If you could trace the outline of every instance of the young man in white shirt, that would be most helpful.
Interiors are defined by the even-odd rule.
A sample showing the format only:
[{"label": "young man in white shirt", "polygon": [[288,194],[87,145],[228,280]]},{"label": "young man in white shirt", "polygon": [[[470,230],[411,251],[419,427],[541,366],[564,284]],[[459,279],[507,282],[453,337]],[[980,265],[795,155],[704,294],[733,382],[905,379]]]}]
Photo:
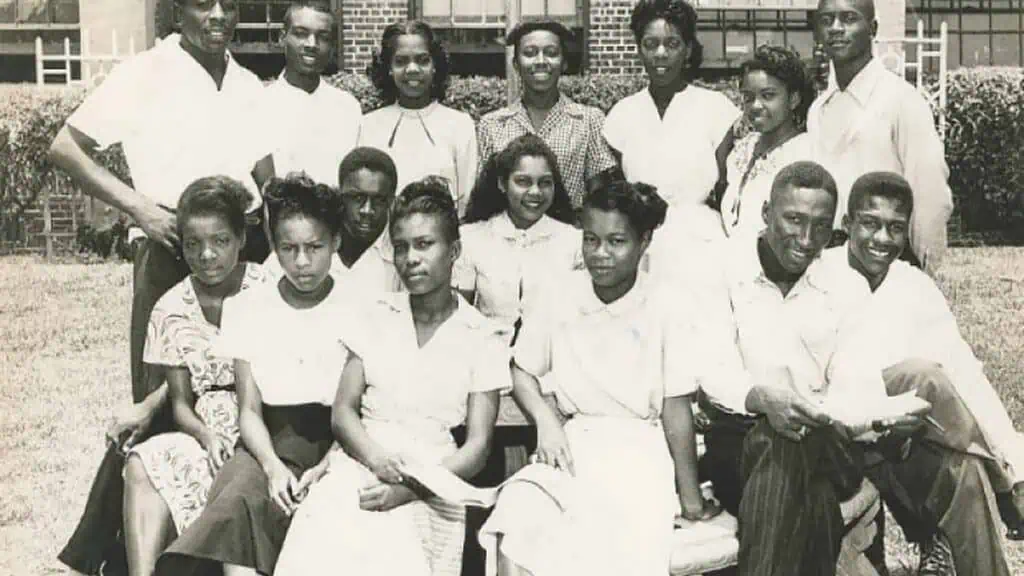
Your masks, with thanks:
[{"label": "young man in white shirt", "polygon": [[283,22],[284,28],[280,42],[284,49],[285,69],[279,78],[265,89],[266,120],[273,135],[273,159],[277,175],[283,177],[292,172],[303,171],[318,183],[335,184],[338,168],[345,155],[355,147],[362,116],[361,105],[351,94],[328,83],[321,76],[330,64],[337,37],[337,20],[329,1],[323,0],[301,0],[292,3],[286,11]]},{"label": "young man in white shirt", "polygon": [[[181,256],[174,212],[179,197],[187,185],[199,178],[222,174],[243,182],[253,195],[244,259],[262,261],[269,247],[258,223],[259,186],[274,173],[269,147],[253,128],[263,87],[258,78],[235,61],[227,50],[239,15],[235,0],[176,0],[181,16],[181,31],[117,66],[68,119],[50,147],[50,159],[75,179],[86,193],[130,215],[148,236],[135,255],[130,351],[134,403],[110,435],[119,436],[123,430],[147,428],[166,400],[166,387],[161,369],[142,365],[142,353],[150,312],[160,296],[186,276],[189,270]],[[81,572],[96,572],[120,526],[120,467],[114,451],[108,453],[96,479],[84,517],[60,559]],[[118,143],[122,144],[133,184],[127,184],[91,158],[91,154]]]},{"label": "young man in white shirt", "polygon": [[868,173],[854,182],[843,227],[849,234],[847,246],[827,250],[820,265],[831,268],[836,281],[851,285],[861,291],[864,302],[844,329],[840,346],[871,351],[881,369],[912,357],[938,365],[976,422],[981,437],[950,438],[966,451],[983,452],[991,456],[986,462],[1001,514],[1010,531],[1010,538],[1021,539],[1024,526],[1024,438],[1016,431],[1006,410],[970,346],[962,337],[956,319],[939,287],[925,273],[897,259],[903,249],[915,206],[910,184],[896,173]]},{"label": "young man in white shirt", "polygon": [[[956,545],[992,552],[984,571],[968,570],[960,573],[1009,574],[1002,551],[982,546],[999,540],[985,498],[973,498],[987,483],[982,462],[938,443],[906,442],[907,438],[919,432],[924,419],[917,413],[892,419],[839,424],[833,416],[848,401],[860,401],[870,393],[882,399],[888,387],[909,387],[930,380],[933,374],[912,363],[900,363],[880,375],[873,390],[852,390],[847,375],[833,368],[842,323],[854,302],[811,266],[831,236],[837,192],[834,180],[819,164],[800,161],[781,170],[764,211],[767,228],[759,237],[736,238],[727,267],[727,291],[731,306],[732,342],[721,342],[722,355],[717,366],[704,371],[702,406],[711,420],[706,439],[709,474],[725,507],[738,515],[740,528],[739,573],[744,575],[811,574],[827,576],[836,572],[844,526],[839,504],[857,493],[864,477],[871,478],[886,500],[901,499],[944,520]],[[946,546],[932,546],[922,553],[921,575],[948,575],[954,553]],[[855,366],[861,360],[852,349],[848,356]]]},{"label": "young man in white shirt", "polygon": [[911,84],[887,70],[883,64],[872,56],[873,39],[877,30],[873,0],[820,0],[813,20],[817,40],[822,43],[835,71],[835,82],[816,99],[808,113],[808,132],[814,146],[815,158],[834,174],[839,185],[840,197],[836,223],[837,228],[845,211],[850,186],[857,177],[868,172],[881,170],[899,173],[909,181],[914,191],[915,215],[911,222],[909,238],[910,248],[904,256],[933,272],[946,248],[946,225],[953,207],[943,143],[936,129],[930,106]]}]

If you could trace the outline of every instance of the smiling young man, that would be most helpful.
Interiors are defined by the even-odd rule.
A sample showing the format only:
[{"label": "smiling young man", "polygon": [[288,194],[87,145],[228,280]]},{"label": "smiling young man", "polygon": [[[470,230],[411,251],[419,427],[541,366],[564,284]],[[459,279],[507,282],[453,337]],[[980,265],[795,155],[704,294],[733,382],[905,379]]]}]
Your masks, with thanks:
[{"label": "smiling young man", "polygon": [[273,158],[277,174],[282,177],[293,171],[303,171],[318,183],[332,184],[336,181],[338,165],[356,143],[362,118],[361,105],[351,94],[324,81],[321,76],[330,64],[337,36],[337,20],[329,2],[325,0],[302,0],[294,2],[288,7],[283,20],[284,29],[280,42],[284,49],[286,66],[278,80],[266,88],[265,101],[267,108],[266,118],[273,127]]},{"label": "smiling young man", "polygon": [[[51,144],[50,159],[72,177],[86,193],[126,213],[137,222],[147,237],[135,253],[130,336],[130,361],[134,404],[121,415],[109,435],[118,440],[129,430],[137,432],[147,428],[166,401],[165,369],[141,362],[149,315],[160,297],[189,273],[182,256],[174,211],[179,197],[190,182],[212,175],[226,175],[244,183],[253,197],[249,216],[258,220],[259,186],[274,173],[269,144],[255,129],[263,88],[258,78],[236,62],[227,49],[239,18],[236,0],[175,0],[181,14],[181,34],[171,34],[154,47],[116,66],[68,119]],[[80,572],[97,573],[102,563],[118,556],[116,538],[121,522],[121,467],[113,448],[106,455],[92,489],[81,523],[59,559]],[[132,181],[131,186],[93,160],[92,154],[121,143]],[[258,224],[249,224],[243,259],[262,262],[268,251],[268,243]]]},{"label": "smiling young man", "polygon": [[[1024,506],[1024,443],[968,343],[964,340],[942,292],[928,275],[898,259],[903,250],[915,207],[911,187],[905,179],[894,173],[877,172],[864,175],[853,184],[844,225],[850,236],[846,246],[825,251],[820,263],[832,281],[859,290],[861,301],[840,335],[839,355],[854,349],[860,358],[869,353],[880,372],[900,363],[916,361],[933,382],[922,382],[924,393],[937,409],[934,416],[947,428],[941,441],[961,452],[982,455],[991,486],[995,490],[1000,512],[1013,537],[1020,538]],[[986,523],[957,526],[958,514],[949,514],[937,524],[953,548],[958,573],[995,574],[1000,570],[991,566],[1000,544],[993,532],[991,540],[963,540],[965,533],[978,533]],[[914,534],[922,528],[913,517],[904,522],[906,514],[898,505],[891,507],[911,540],[922,540],[932,536],[927,532]],[[983,500],[988,496],[983,492],[972,496]],[[839,358],[835,363],[839,367],[845,363]],[[903,390],[889,390],[890,395]]]},{"label": "smiling young man", "polygon": [[482,117],[477,128],[481,165],[518,137],[531,133],[539,135],[555,154],[574,208],[580,208],[589,182],[593,182],[605,171],[617,165],[602,135],[604,115],[599,109],[574,102],[559,91],[558,82],[568,66],[568,45],[571,40],[571,32],[559,23],[548,21],[523,23],[512,30],[506,39],[506,45],[514,47],[514,66],[522,82],[522,94],[519,100]]},{"label": "smiling young man", "polygon": [[837,193],[835,182],[819,164],[798,161],[780,171],[764,213],[767,229],[756,239],[737,237],[727,275],[736,357],[730,358],[729,342],[717,347],[725,351],[713,376],[702,382],[704,408],[711,422],[706,437],[709,474],[725,507],[738,515],[740,530],[739,572],[745,575],[805,574],[834,575],[844,529],[839,503],[857,493],[863,478],[870,478],[886,502],[898,502],[915,513],[915,520],[944,534],[941,547],[926,539],[919,575],[951,575],[954,560],[961,574],[1008,574],[1007,564],[984,493],[988,485],[982,460],[955,446],[962,438],[949,439],[924,424],[921,412],[879,421],[837,423],[835,410],[864,398],[917,389],[927,390],[929,417],[950,423],[969,440],[976,428],[947,383],[920,362],[903,358],[869,378],[875,357],[871,348],[845,345],[845,324],[861,300],[848,281],[817,259],[830,237]]},{"label": "smiling young man", "polygon": [[952,210],[952,197],[947,181],[949,171],[945,159],[943,143],[936,129],[930,106],[914,87],[899,76],[888,71],[882,63],[872,57],[872,46],[877,27],[873,0],[820,0],[814,19],[815,34],[833,64],[836,82],[816,99],[808,115],[808,132],[814,143],[816,157],[836,176],[840,192],[839,218],[844,213],[851,183],[863,173],[882,170],[899,173],[910,182],[914,191],[915,214],[910,223],[909,247],[904,256],[933,272],[946,247],[946,225]]}]

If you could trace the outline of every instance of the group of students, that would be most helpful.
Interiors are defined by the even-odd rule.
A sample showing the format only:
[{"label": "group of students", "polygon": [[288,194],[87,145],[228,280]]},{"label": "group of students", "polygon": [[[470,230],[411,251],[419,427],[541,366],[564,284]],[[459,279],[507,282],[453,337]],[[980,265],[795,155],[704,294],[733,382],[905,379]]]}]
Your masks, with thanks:
[{"label": "group of students", "polygon": [[[934,282],[918,266],[932,271],[942,252],[950,203],[941,144],[923,98],[870,57],[875,15],[871,0],[822,0],[813,22],[836,70],[833,85],[818,98],[799,56],[789,49],[762,46],[742,68],[741,90],[752,133],[738,138],[734,126],[742,113],[722,95],[690,84],[702,61],[694,8],[682,0],[639,0],[629,20],[651,85],[602,113],[558,93],[570,33],[554,22],[526,22],[509,34],[523,97],[478,122],[444,105],[447,60],[428,25],[412,21],[387,26],[369,73],[387,106],[363,116],[354,98],[320,79],[332,51],[336,21],[327,2],[294,1],[284,18],[285,72],[265,88],[225,50],[238,16],[235,2],[180,0],[182,31],[116,68],[72,115],[53,143],[51,157],[94,195],[131,214],[148,236],[136,254],[131,342],[134,405],[119,416],[82,520],[59,559],[82,573],[113,573],[120,553],[130,574],[300,574],[324,572],[447,575],[461,572],[467,511],[424,492],[402,475],[403,461],[436,463],[471,481],[489,461],[501,395],[510,393],[537,433],[531,464],[507,481],[478,537],[499,574],[667,574],[674,520],[703,522],[726,510],[739,518],[739,574],[834,574],[844,528],[838,505],[871,478],[910,540],[922,544],[921,574],[1008,574],[997,517],[1019,536],[1024,505],[1024,447]],[[909,391],[928,401],[931,411],[879,422],[843,420],[834,407]],[[121,142],[133,176],[130,187],[91,160],[88,153]],[[701,493],[693,403],[704,413],[705,469],[720,505]]]}]

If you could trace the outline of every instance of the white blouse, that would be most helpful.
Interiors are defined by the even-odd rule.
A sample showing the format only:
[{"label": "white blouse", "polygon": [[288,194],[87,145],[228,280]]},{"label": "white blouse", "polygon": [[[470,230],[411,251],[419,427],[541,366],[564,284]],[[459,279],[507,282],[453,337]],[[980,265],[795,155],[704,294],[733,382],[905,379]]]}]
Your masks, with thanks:
[{"label": "white blouse", "polygon": [[531,306],[541,292],[541,285],[553,276],[566,274],[582,266],[581,245],[581,232],[572,226],[545,216],[524,231],[515,227],[507,213],[503,213],[484,221],[465,225],[461,228],[462,252],[453,269],[453,283],[459,290],[475,292],[475,305],[485,315],[499,321],[509,329]]},{"label": "white blouse", "polygon": [[256,287],[225,301],[222,314],[222,329],[217,348],[220,355],[249,362],[252,374],[264,404],[282,406],[317,403],[329,406],[333,404],[342,370],[349,354],[340,341],[341,321],[345,317],[346,301],[337,283],[324,300],[312,308],[300,310],[292,307],[283,300],[278,288],[279,282],[271,282]]},{"label": "white blouse", "polygon": [[418,110],[403,108],[396,103],[369,113],[363,119],[358,145],[376,147],[389,153],[396,165],[398,176],[398,193],[408,184],[429,175],[441,176],[449,181],[460,214],[463,214],[478,171],[478,151],[475,124],[470,116],[434,101],[425,108]]}]

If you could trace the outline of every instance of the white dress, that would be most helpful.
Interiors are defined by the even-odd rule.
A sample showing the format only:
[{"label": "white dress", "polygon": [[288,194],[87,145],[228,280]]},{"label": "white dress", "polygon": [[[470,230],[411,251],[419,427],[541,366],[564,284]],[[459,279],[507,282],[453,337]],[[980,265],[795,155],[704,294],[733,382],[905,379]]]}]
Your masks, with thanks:
[{"label": "white dress", "polygon": [[[373,440],[404,459],[434,465],[457,450],[450,430],[466,421],[470,393],[507,390],[511,385],[508,369],[509,352],[498,328],[459,296],[459,307],[421,348],[417,341],[407,293],[385,293],[368,307],[342,319],[344,344],[363,361],[366,385],[361,407],[362,423]],[[358,491],[379,482],[370,470],[339,449],[331,453],[329,471],[311,490],[295,515],[275,571],[275,576],[300,576],[329,573],[368,576],[456,576],[460,573],[465,529],[465,508],[436,499],[418,500],[384,512],[360,510]]]},{"label": "white dress", "polygon": [[580,270],[547,303],[542,314],[526,319],[514,352],[516,365],[539,379],[542,392],[554,394],[559,410],[571,417],[564,426],[575,468],[575,477],[564,472],[539,474],[534,470],[544,464],[530,465],[511,479],[502,490],[491,517],[480,532],[480,540],[489,557],[489,573],[493,574],[498,534],[503,535],[501,552],[535,576],[667,576],[669,568],[674,515],[679,508],[675,488],[675,470],[660,419],[664,398],[692,394],[696,389],[696,377],[689,372],[696,349],[688,340],[692,334],[668,300],[643,275],[624,297],[605,305],[594,295],[589,275]]},{"label": "white dress", "polygon": [[623,170],[628,181],[646,183],[657,187],[659,195],[670,205],[665,224],[655,234],[649,253],[651,276],[676,278],[692,270],[700,270],[704,264],[716,257],[709,254],[724,237],[719,215],[705,204],[718,179],[717,148],[742,113],[722,94],[692,84],[675,95],[661,118],[649,91],[645,89],[620,100],[610,111],[604,126],[604,135],[610,146],[621,154]]}]

